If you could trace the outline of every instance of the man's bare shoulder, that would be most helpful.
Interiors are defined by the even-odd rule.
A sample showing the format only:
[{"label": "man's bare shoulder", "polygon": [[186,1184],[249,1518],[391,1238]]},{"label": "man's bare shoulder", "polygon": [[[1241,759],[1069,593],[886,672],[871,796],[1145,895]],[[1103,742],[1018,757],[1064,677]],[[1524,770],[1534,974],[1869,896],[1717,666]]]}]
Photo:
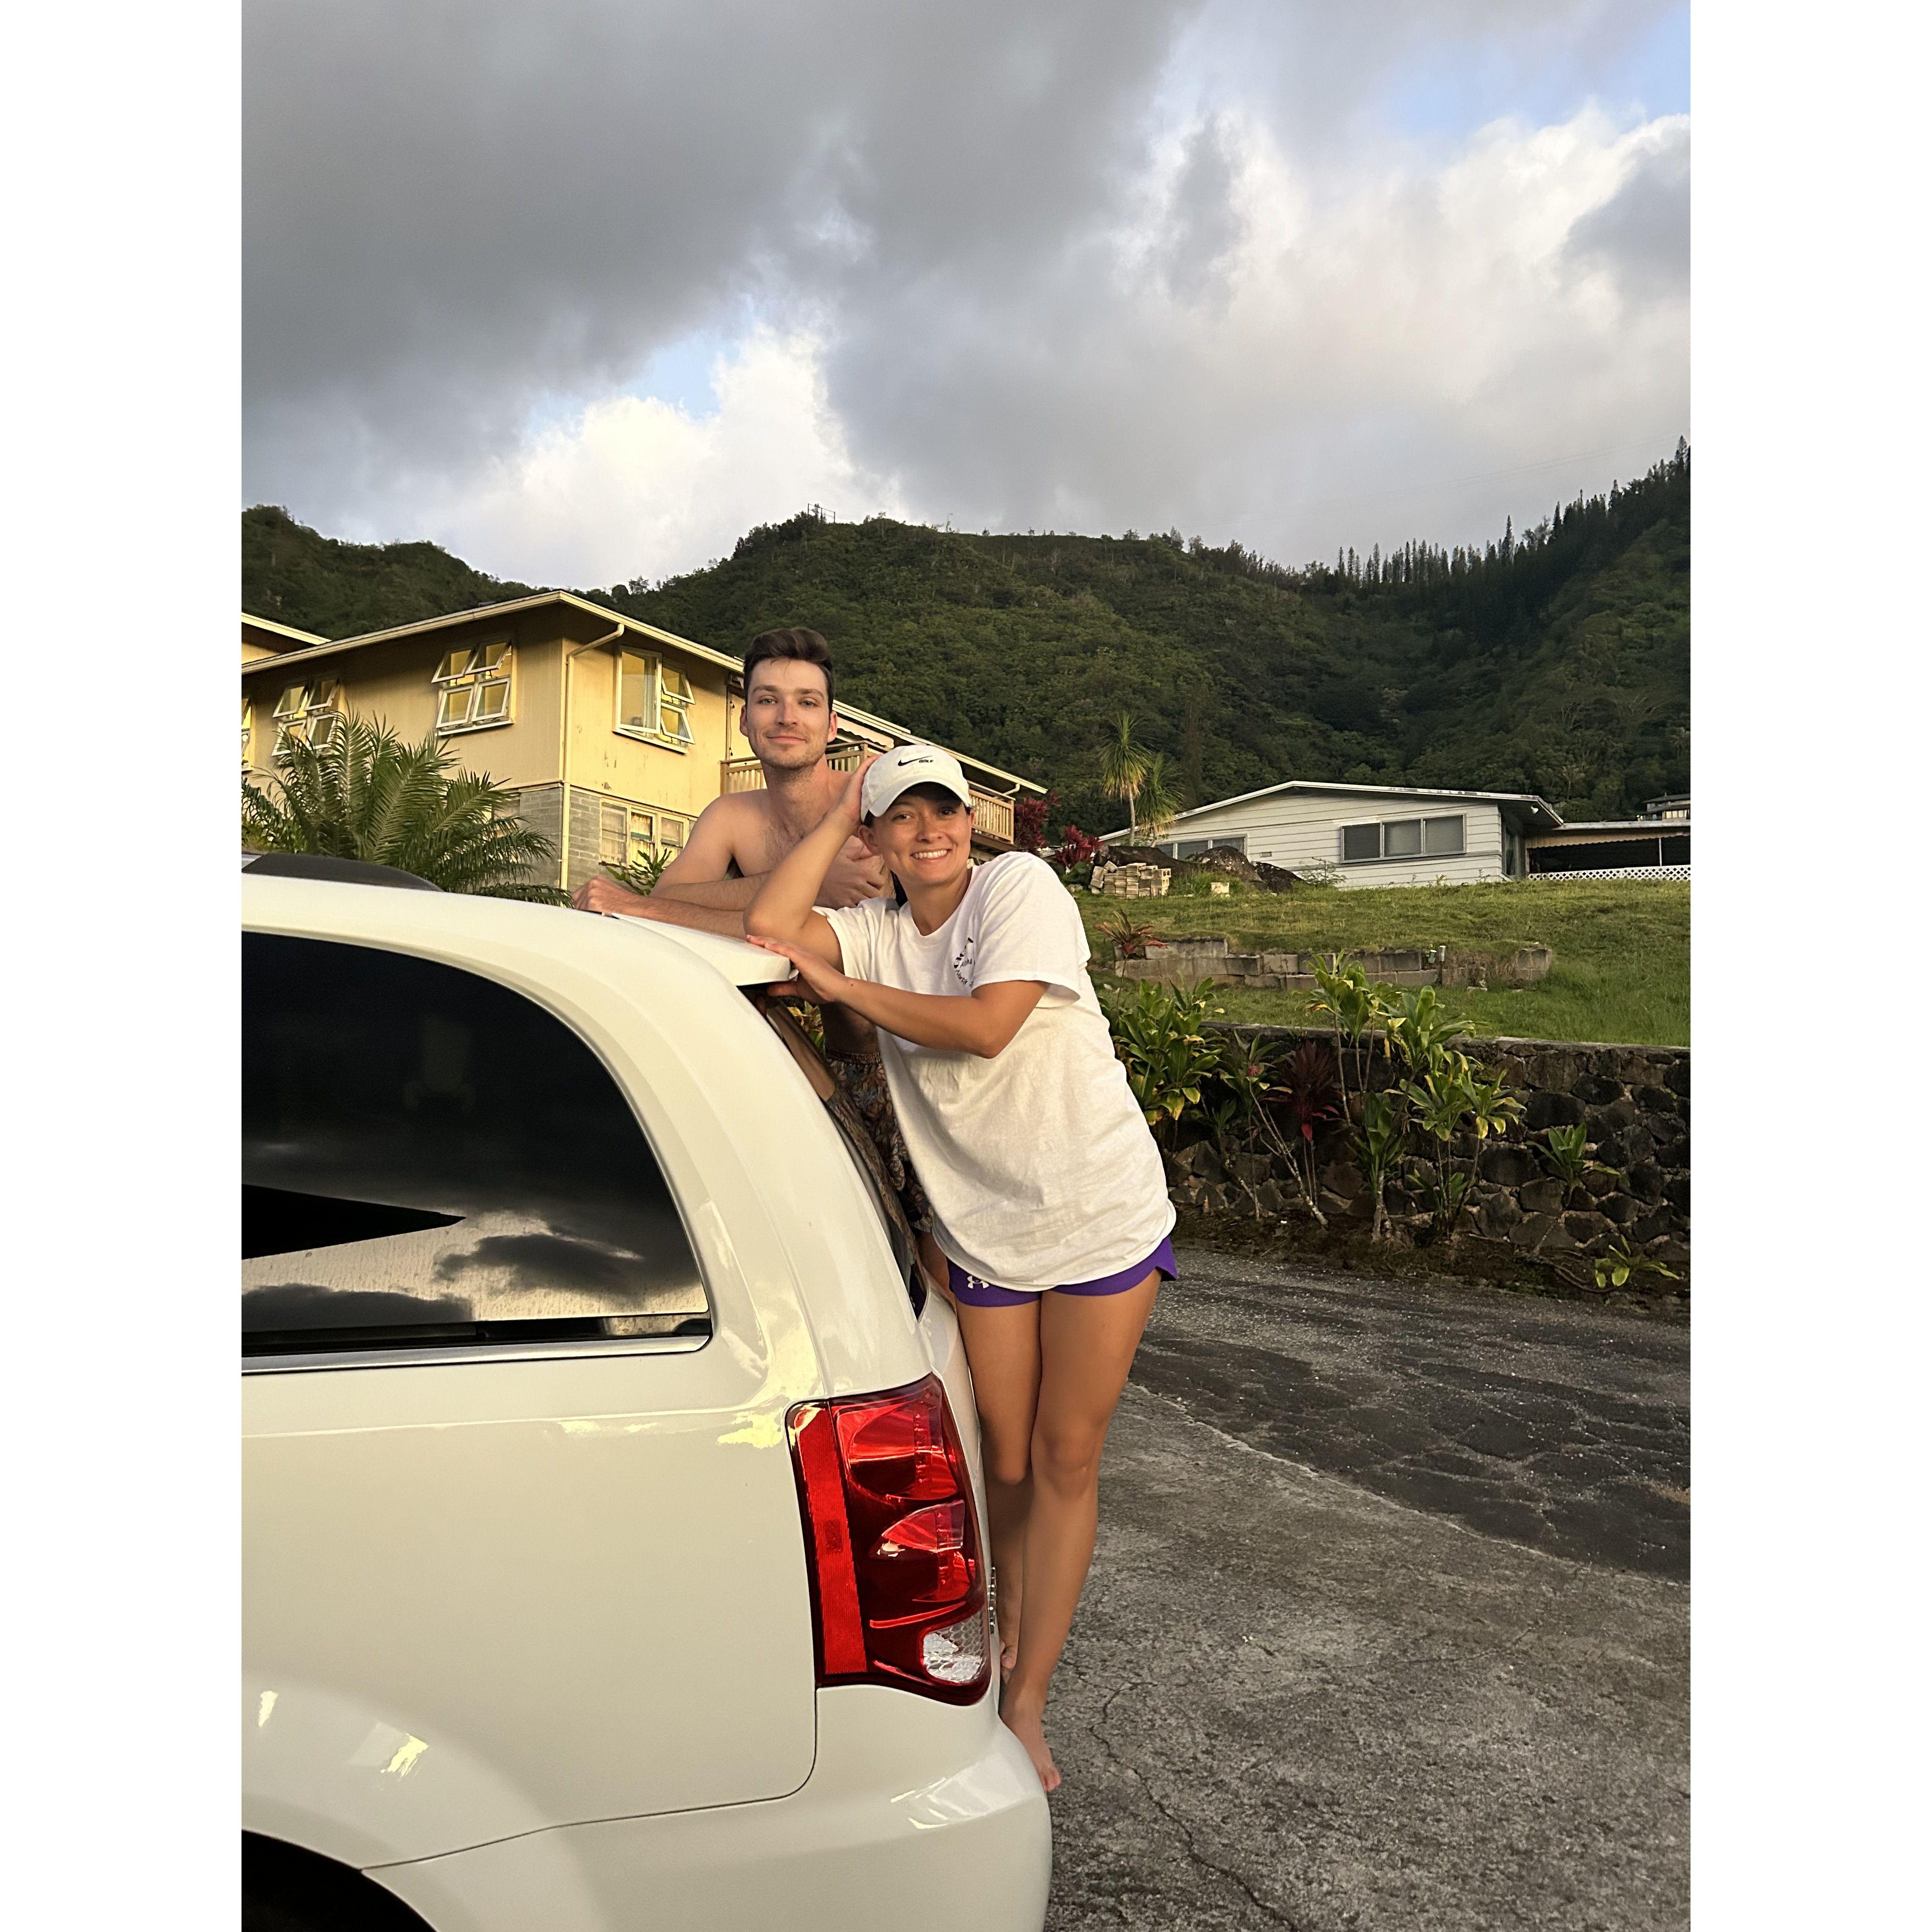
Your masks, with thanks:
[{"label": "man's bare shoulder", "polygon": [[700,830],[708,836],[706,842],[719,842],[728,848],[729,856],[745,873],[767,870],[772,862],[772,848],[776,827],[768,794],[762,788],[722,796],[704,806],[694,826],[694,842]]}]

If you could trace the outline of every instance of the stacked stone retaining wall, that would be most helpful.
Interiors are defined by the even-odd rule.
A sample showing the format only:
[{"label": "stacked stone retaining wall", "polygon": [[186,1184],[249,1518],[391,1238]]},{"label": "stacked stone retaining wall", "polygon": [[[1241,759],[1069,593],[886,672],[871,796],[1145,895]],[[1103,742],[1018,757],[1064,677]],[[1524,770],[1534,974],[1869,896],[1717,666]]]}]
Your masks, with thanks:
[{"label": "stacked stone retaining wall", "polygon": [[[1622,1244],[1688,1277],[1690,1217],[1690,1052],[1684,1048],[1466,1037],[1456,1042],[1482,1070],[1502,1072],[1526,1111],[1503,1138],[1461,1137],[1451,1156],[1464,1171],[1473,1155],[1477,1176],[1454,1232],[1458,1245],[1478,1250],[1486,1245],[1544,1261],[1587,1286],[1592,1258]],[[1209,1138],[1197,1137],[1168,1154],[1171,1192],[1178,1206],[1206,1214],[1285,1216],[1305,1211],[1295,1177],[1262,1154],[1226,1154]],[[1318,1131],[1315,1156],[1322,1210],[1333,1226],[1366,1228],[1373,1204],[1352,1150],[1352,1132],[1339,1122]],[[1409,1245],[1432,1237],[1432,1168],[1425,1167],[1390,1184],[1384,1196],[1390,1238]],[[1544,1129],[1582,1124],[1599,1169],[1567,1190],[1537,1152]],[[1342,1049],[1352,1115],[1358,1119],[1362,1089],[1389,1084],[1388,1064],[1378,1040],[1364,1049]],[[1215,1030],[1292,1046],[1310,1039],[1334,1045],[1333,1034],[1305,1027],[1222,1027]]]}]

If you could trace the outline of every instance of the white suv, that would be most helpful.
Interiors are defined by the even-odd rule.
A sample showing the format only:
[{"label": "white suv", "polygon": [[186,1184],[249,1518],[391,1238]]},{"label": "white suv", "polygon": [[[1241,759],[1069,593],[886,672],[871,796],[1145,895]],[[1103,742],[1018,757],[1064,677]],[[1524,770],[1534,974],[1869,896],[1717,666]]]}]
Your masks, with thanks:
[{"label": "white suv", "polygon": [[922,1294],[904,1222],[862,1132],[793,1020],[758,1005],[783,963],[748,946],[640,922],[312,875],[352,867],[262,859],[244,870],[244,1924],[332,1932],[394,1924],[457,1932],[787,1926],[1039,1928],[1050,1873],[1048,1807],[1024,1752],[996,1718],[976,1417],[956,1324],[944,1298]]}]

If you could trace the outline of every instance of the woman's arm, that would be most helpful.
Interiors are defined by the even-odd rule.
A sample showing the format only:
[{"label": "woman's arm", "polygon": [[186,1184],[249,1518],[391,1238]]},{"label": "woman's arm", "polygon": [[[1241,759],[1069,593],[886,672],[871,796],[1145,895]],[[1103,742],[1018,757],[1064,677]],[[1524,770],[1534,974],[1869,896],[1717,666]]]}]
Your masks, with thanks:
[{"label": "woman's arm", "polygon": [[745,934],[756,943],[778,942],[773,949],[794,957],[791,949],[800,949],[835,968],[842,965],[842,952],[833,928],[813,909],[828,873],[859,826],[862,779],[872,760],[869,757],[855,770],[826,817],[764,878],[745,914]]},{"label": "woman's arm", "polygon": [[801,941],[762,938],[756,942],[790,960],[815,1000],[838,1004],[904,1040],[938,1051],[964,1052],[991,1059],[1005,1050],[1046,990],[1046,982],[1024,980],[1000,981],[959,995],[920,994],[854,977],[839,970],[836,934],[822,916],[813,914],[812,919],[824,929],[834,951],[832,960],[811,944],[811,934]]}]

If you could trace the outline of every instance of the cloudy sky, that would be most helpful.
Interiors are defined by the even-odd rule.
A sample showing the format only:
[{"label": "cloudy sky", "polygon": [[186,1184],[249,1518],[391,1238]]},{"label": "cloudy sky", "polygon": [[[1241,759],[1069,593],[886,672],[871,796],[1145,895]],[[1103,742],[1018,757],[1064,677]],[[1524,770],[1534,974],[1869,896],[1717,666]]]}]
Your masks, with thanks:
[{"label": "cloudy sky", "polygon": [[586,586],[676,573],[726,553],[743,530],[816,501],[842,518],[884,512],[970,530],[1180,530],[1299,563],[1345,544],[1479,539],[1646,466],[1688,432],[1688,12],[1651,0],[976,0],[971,7],[890,0],[248,0],[245,9],[245,499],[280,503],[328,533],[366,540],[431,537],[496,574]]}]

